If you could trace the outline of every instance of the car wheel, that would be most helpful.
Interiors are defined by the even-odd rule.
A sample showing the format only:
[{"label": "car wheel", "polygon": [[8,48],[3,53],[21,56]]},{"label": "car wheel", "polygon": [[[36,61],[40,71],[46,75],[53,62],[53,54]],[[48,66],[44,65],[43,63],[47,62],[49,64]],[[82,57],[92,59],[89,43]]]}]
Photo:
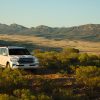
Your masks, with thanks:
[{"label": "car wheel", "polygon": [[6,68],[11,68],[10,65],[9,61],[8,63],[7,61]]}]

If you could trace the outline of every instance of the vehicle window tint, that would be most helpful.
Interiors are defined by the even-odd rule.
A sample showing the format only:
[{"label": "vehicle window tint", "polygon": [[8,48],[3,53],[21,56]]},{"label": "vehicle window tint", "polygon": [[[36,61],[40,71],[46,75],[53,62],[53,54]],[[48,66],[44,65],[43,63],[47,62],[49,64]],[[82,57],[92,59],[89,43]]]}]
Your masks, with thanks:
[{"label": "vehicle window tint", "polygon": [[0,55],[3,55],[3,48],[1,48],[0,51]]},{"label": "vehicle window tint", "polygon": [[0,48],[0,55],[2,55],[1,49],[3,48]]},{"label": "vehicle window tint", "polygon": [[9,49],[9,55],[30,55],[29,51],[26,49]]},{"label": "vehicle window tint", "polygon": [[5,48],[1,48],[0,51],[0,55],[3,55],[4,52],[7,56],[7,49]]},{"label": "vehicle window tint", "polygon": [[5,47],[3,53],[5,53],[7,56],[7,49]]}]

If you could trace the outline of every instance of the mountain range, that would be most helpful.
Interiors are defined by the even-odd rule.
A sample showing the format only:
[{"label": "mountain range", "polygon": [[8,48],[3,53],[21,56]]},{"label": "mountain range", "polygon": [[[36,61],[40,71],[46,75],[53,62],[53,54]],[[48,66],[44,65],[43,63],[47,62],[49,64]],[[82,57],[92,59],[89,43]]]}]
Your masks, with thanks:
[{"label": "mountain range", "polygon": [[80,40],[87,41],[100,42],[100,24],[89,24],[77,26],[71,27],[50,27],[42,25],[36,27],[32,27],[30,28],[22,26],[23,25],[13,24],[9,25],[3,24],[0,23],[0,34],[11,34],[26,35],[33,35],[41,37],[44,37],[49,39],[62,40],[68,39],[71,40]]}]

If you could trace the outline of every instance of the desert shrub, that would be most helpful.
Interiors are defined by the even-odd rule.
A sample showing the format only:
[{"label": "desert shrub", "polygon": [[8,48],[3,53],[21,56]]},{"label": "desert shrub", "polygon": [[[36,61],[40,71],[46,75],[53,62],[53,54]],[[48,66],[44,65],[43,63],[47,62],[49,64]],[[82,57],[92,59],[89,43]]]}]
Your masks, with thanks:
[{"label": "desert shrub", "polygon": [[61,52],[39,52],[41,53],[36,53],[36,55],[39,59],[40,63],[40,66],[45,66],[46,68],[57,69],[65,69],[69,70],[70,67],[68,66],[73,65],[77,65],[78,61],[79,63],[78,58],[78,54],[76,53],[72,53],[69,55],[65,54]]},{"label": "desert shrub", "polygon": [[21,88],[21,87],[26,85],[28,81],[28,80],[25,79],[22,73],[23,73],[23,72],[16,69],[17,70],[3,69],[5,70],[1,70],[0,73],[0,85],[1,91],[5,90],[3,91],[8,91],[15,88]]},{"label": "desert shrub", "polygon": [[86,67],[80,67],[77,69],[76,70],[76,78],[77,84],[83,86],[85,90],[84,92],[89,99],[89,100],[98,98],[100,93],[98,90],[100,90],[100,68],[93,66],[88,66]]},{"label": "desert shrub", "polygon": [[73,89],[69,88],[71,89],[64,89],[58,88],[54,90],[53,93],[52,98],[55,100],[88,100],[87,96],[83,95],[85,96],[80,95],[76,95],[73,93]]},{"label": "desert shrub", "polygon": [[68,69],[70,65],[70,59],[67,55],[60,53],[57,55],[57,58],[58,62],[57,62],[59,67],[62,69],[66,69],[64,68]]},{"label": "desert shrub", "polygon": [[78,58],[78,54],[76,53],[71,53],[70,55],[66,55],[62,53],[58,53],[57,58],[58,62],[58,66],[61,66],[59,68],[64,70],[68,72],[66,73],[70,73],[71,71],[70,65],[71,66],[74,65],[72,66],[78,65],[78,61],[79,63]]},{"label": "desert shrub", "polygon": [[17,98],[13,96],[11,96],[7,94],[0,94],[0,100],[17,100]]},{"label": "desert shrub", "polygon": [[89,77],[87,78],[92,77],[100,76],[100,68],[98,68],[95,66],[86,66],[88,67],[84,66],[79,67],[76,71],[76,75],[80,77],[80,78],[84,77],[82,78]]},{"label": "desert shrub", "polygon": [[28,89],[18,89],[13,91],[13,95],[19,100],[52,100],[52,98],[48,96],[43,93],[38,93],[37,95],[33,93]]},{"label": "desert shrub", "polygon": [[53,100],[87,100],[87,96],[83,95],[85,96],[79,95],[81,96],[74,94],[73,89],[74,88],[67,88],[65,89],[60,87],[59,84],[55,83],[55,81],[48,80],[44,80],[43,84],[42,85],[42,92],[43,90],[46,94],[51,95],[48,97],[52,97]]},{"label": "desert shrub", "polygon": [[58,87],[55,82],[54,82],[51,80],[44,80],[41,85],[42,92],[43,90],[44,92],[49,94],[52,93],[55,88],[59,88]]},{"label": "desert shrub", "polygon": [[80,63],[79,65],[86,66],[95,66],[99,67],[100,65],[100,60],[99,56],[95,55],[89,55],[85,53],[81,54],[80,54],[78,58]]},{"label": "desert shrub", "polygon": [[37,53],[36,55],[38,58],[40,62],[40,66],[51,67],[55,67],[56,65],[56,52],[46,52],[42,53]]},{"label": "desert shrub", "polygon": [[99,56],[95,55],[89,55],[89,61],[90,61],[89,65],[94,66],[100,67],[100,60]]},{"label": "desert shrub", "polygon": [[89,58],[88,54],[84,53],[82,54],[80,54],[79,57],[80,65],[85,66],[87,66],[90,61],[89,62]]},{"label": "desert shrub", "polygon": [[40,94],[36,97],[39,99],[36,100],[52,100],[52,97],[48,96],[44,94]]},{"label": "desert shrub", "polygon": [[51,69],[64,70],[68,73],[73,72],[72,69],[73,71],[72,65],[73,67],[74,65],[75,71],[77,67],[82,66],[95,66],[99,67],[100,65],[100,57],[95,55],[89,55],[86,53],[79,54],[79,50],[78,49],[70,48],[66,48],[68,49],[64,49],[64,50],[59,52],[51,51],[47,52],[49,51],[45,52],[47,51],[43,52],[41,51],[37,51],[36,50],[35,55],[39,58],[40,66],[42,66],[48,69]]},{"label": "desert shrub", "polygon": [[74,48],[64,48],[62,52],[66,54],[75,53],[79,53],[79,50]]},{"label": "desert shrub", "polygon": [[35,95],[33,94],[32,93],[29,89],[18,89],[13,91],[13,95],[18,99],[23,100],[37,100]]},{"label": "desert shrub", "polygon": [[70,65],[73,65],[74,66],[79,64],[79,59],[78,61],[79,54],[75,53],[71,53],[68,57],[70,60]]},{"label": "desert shrub", "polygon": [[98,68],[94,66],[89,66],[85,67],[80,67],[77,69],[76,70],[76,78],[79,84],[80,84],[80,83],[85,85],[91,88],[92,86],[92,88],[96,88],[99,87],[100,89],[100,68]]}]

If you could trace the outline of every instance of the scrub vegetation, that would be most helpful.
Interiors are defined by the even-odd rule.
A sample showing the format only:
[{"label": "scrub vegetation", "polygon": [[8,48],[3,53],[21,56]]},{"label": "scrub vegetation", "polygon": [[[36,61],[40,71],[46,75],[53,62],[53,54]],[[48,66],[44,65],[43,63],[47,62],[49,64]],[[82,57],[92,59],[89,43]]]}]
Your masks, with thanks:
[{"label": "scrub vegetation", "polygon": [[53,51],[48,51],[34,50],[34,55],[37,56],[40,62],[40,69],[34,70],[21,70],[15,69],[17,70],[5,69],[0,68],[0,100],[99,100],[100,98],[100,55],[93,55],[85,53],[80,53],[78,49],[72,48],[67,48],[60,51],[59,52]]}]

